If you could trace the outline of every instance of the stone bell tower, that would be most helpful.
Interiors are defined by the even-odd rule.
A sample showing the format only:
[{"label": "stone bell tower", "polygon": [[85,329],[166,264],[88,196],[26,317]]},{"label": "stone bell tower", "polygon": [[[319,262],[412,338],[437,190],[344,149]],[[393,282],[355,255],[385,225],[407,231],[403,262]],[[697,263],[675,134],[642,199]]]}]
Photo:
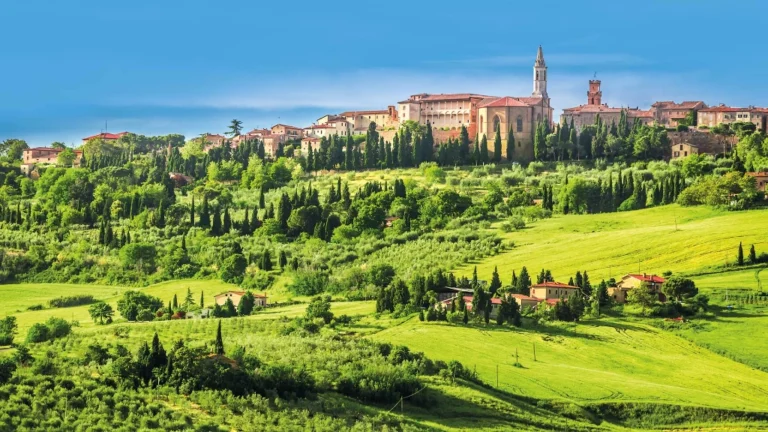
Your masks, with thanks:
[{"label": "stone bell tower", "polygon": [[539,46],[534,67],[534,79],[532,97],[541,97],[548,100],[547,87],[547,69],[543,54],[542,46]]}]

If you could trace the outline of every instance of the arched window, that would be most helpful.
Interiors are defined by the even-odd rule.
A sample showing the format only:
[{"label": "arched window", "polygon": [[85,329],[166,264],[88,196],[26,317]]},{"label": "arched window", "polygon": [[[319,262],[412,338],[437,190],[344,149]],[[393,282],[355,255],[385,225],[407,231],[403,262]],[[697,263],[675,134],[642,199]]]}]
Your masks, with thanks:
[{"label": "arched window", "polygon": [[493,123],[493,129],[494,133],[498,130],[500,130],[500,119],[498,115],[497,114],[494,118]]},{"label": "arched window", "polygon": [[520,114],[517,118],[517,132],[523,132],[523,118]]}]

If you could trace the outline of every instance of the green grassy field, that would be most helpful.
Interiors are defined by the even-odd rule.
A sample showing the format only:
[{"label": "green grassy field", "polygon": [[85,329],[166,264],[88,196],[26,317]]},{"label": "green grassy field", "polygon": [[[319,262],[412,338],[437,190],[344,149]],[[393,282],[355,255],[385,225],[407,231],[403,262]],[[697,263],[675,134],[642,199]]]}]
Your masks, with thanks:
[{"label": "green grassy field", "polygon": [[576,215],[558,216],[533,223],[521,231],[501,234],[504,239],[515,243],[515,247],[495,256],[476,262],[471,262],[455,270],[458,275],[471,275],[473,267],[477,265],[479,278],[489,280],[496,265],[503,283],[509,283],[513,270],[518,273],[526,265],[530,273],[538,273],[542,268],[551,270],[556,279],[565,282],[579,270],[588,272],[592,282],[611,277],[617,278],[629,272],[661,273],[668,270],[678,273],[700,271],[708,267],[736,261],[738,242],[744,242],[746,252],[750,244],[754,244],[759,252],[768,250],[768,231],[757,227],[763,226],[768,215],[768,210],[756,210],[744,212],[731,212],[701,207],[682,208],[676,204],[637,211],[591,215]]},{"label": "green grassy field", "polygon": [[[703,406],[744,410],[768,410],[768,374],[725,358],[667,332],[642,324],[604,320],[564,326],[517,330],[492,326],[465,327],[439,323],[423,323],[413,319],[405,323],[379,332],[371,337],[375,340],[407,345],[414,350],[422,351],[432,358],[446,360],[456,359],[476,369],[481,378],[492,385],[496,383],[497,375],[500,388],[514,394],[536,398],[565,400],[585,404],[608,402],[640,402]],[[514,367],[516,349],[523,367]],[[532,355],[535,344],[536,362]]]},{"label": "green grassy field", "polygon": [[737,295],[752,294],[758,292],[758,283],[762,286],[763,291],[768,290],[768,269],[763,268],[756,268],[718,273],[698,275],[692,277],[700,291],[709,294],[712,298],[712,302],[724,303],[724,297],[728,294],[732,296]]}]

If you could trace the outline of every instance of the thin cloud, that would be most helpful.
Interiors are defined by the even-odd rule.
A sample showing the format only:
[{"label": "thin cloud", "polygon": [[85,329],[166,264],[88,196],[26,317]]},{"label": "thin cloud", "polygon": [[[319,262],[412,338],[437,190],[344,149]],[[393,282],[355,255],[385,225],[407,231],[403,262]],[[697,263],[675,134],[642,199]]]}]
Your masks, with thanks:
[{"label": "thin cloud", "polygon": [[[589,54],[558,53],[550,54],[545,54],[545,60],[549,66],[570,67],[603,65],[608,64],[612,66],[635,66],[652,64],[652,63],[643,57],[627,54],[599,54],[595,53]],[[534,56],[526,55],[524,56],[495,56],[461,59],[428,61],[427,64],[453,64],[480,67],[533,65]]]}]

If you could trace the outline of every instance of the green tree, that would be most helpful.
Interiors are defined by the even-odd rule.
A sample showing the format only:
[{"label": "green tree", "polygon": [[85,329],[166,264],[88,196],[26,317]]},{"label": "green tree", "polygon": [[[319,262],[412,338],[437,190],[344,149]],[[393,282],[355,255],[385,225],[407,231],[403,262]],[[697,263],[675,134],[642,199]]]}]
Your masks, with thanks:
[{"label": "green tree", "polygon": [[219,274],[221,280],[225,282],[238,284],[242,282],[247,264],[245,257],[241,254],[235,254],[226,258],[220,267]]},{"label": "green tree", "polygon": [[642,313],[645,314],[647,308],[652,307],[656,302],[658,298],[657,294],[653,291],[647,282],[643,282],[640,286],[629,290],[628,297],[629,302],[639,305],[642,309]]},{"label": "green tree", "polygon": [[311,320],[321,317],[326,324],[330,323],[334,315],[330,310],[331,308],[331,296],[319,296],[314,298],[313,298],[307,307],[305,314],[306,319]]},{"label": "green tree", "polygon": [[273,267],[272,264],[271,256],[269,250],[270,249],[265,249],[264,253],[262,254],[260,266],[259,266],[261,270],[267,271],[271,271]]},{"label": "green tree", "polygon": [[237,315],[236,307],[231,299],[232,298],[227,298],[227,299],[225,303],[223,312],[223,316],[228,317],[233,317]]},{"label": "green tree", "polygon": [[108,304],[104,302],[99,302],[94,304],[89,307],[89,313],[92,319],[95,323],[102,324],[108,324],[112,322],[112,318],[114,314],[112,307]]},{"label": "green tree", "polygon": [[674,300],[678,302],[682,302],[692,298],[698,294],[698,289],[693,281],[690,279],[679,277],[671,277],[666,280],[662,286],[662,289],[667,298]]},{"label": "green tree", "polygon": [[238,136],[241,134],[243,122],[239,120],[235,119],[233,119],[228,127],[229,131],[226,133],[229,135],[235,137],[233,136]]},{"label": "green tree", "polygon": [[512,162],[514,158],[515,144],[516,146],[513,129],[513,127],[510,123],[510,127],[507,138],[506,156],[507,162]]},{"label": "green tree", "polygon": [[159,298],[151,296],[141,292],[132,290],[124,292],[121,298],[117,301],[117,310],[127,321],[134,321],[137,319],[139,312],[144,310],[155,311],[163,307],[162,301]]},{"label": "green tree", "polygon": [[516,292],[522,294],[526,295],[530,295],[531,278],[530,277],[526,267],[524,266],[522,269],[520,274],[518,278],[518,283],[516,288]]},{"label": "green tree", "polygon": [[502,285],[498,272],[497,267],[494,267],[494,273],[493,271],[491,282],[489,286],[489,291],[492,297],[493,296],[494,296],[498,290]]},{"label": "green tree", "polygon": [[14,339],[17,332],[18,327],[15,316],[7,316],[0,321],[0,345],[9,345],[13,344]]},{"label": "green tree", "polygon": [[67,148],[61,151],[57,157],[57,165],[65,167],[72,167],[74,160],[75,162],[76,154],[71,148]]},{"label": "green tree", "polygon": [[496,125],[494,141],[494,150],[493,161],[500,164],[502,156],[502,145],[500,129],[500,123]]},{"label": "green tree", "polygon": [[200,296],[200,301],[199,303],[201,308],[205,307],[204,306],[204,293],[202,290]]},{"label": "green tree", "polygon": [[26,142],[26,141],[18,139],[7,139],[0,143],[0,155],[3,155],[7,157],[11,160],[18,160],[22,159],[23,151],[30,148]]},{"label": "green tree", "polygon": [[250,316],[254,308],[255,303],[255,299],[253,294],[248,290],[241,298],[240,302],[238,306],[238,314],[242,316]]},{"label": "green tree", "polygon": [[465,324],[467,324],[469,319],[468,317],[468,313],[466,309],[464,309],[464,312],[462,322]]},{"label": "green tree", "polygon": [[184,300],[183,305],[184,308],[187,312],[191,307],[195,306],[195,304],[192,293],[191,294],[191,289],[188,287],[187,293]]},{"label": "green tree", "polygon": [[221,320],[219,320],[217,329],[216,338],[214,344],[214,354],[222,356],[226,353],[225,352],[222,336],[221,325]]},{"label": "green tree", "polygon": [[756,264],[757,262],[757,258],[756,251],[753,243],[750,248],[749,256],[749,260],[751,264]]},{"label": "green tree", "polygon": [[740,266],[744,265],[744,256],[742,244],[740,241],[738,249],[737,262],[739,266]]}]

